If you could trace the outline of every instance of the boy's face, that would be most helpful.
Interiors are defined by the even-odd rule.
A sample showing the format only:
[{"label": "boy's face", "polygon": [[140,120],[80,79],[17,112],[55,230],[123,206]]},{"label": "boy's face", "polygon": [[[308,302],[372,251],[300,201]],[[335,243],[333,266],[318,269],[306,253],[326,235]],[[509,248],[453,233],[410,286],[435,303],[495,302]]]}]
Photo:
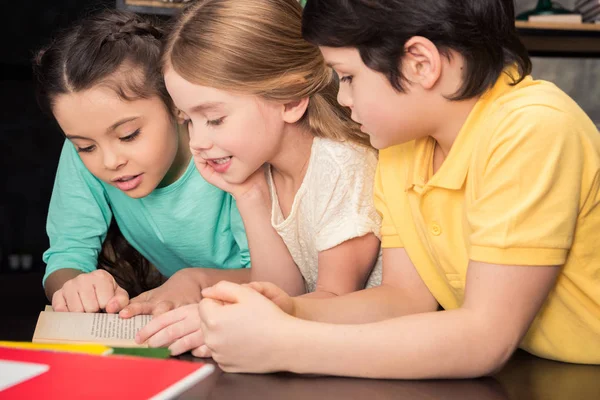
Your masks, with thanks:
[{"label": "boy's face", "polygon": [[380,149],[406,142],[427,135],[426,116],[430,111],[425,100],[417,90],[400,93],[392,87],[386,76],[367,67],[363,62],[357,49],[353,48],[336,48],[321,46],[320,49],[326,61],[336,72],[340,79],[340,87],[338,95],[338,102],[352,110],[352,119],[361,125],[361,130],[369,135],[371,143],[375,148]]}]

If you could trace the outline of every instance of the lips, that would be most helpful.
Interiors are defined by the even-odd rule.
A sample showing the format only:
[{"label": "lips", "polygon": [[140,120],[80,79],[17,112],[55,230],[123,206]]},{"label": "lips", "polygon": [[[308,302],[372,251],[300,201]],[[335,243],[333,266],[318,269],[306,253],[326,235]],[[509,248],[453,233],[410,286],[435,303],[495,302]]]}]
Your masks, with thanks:
[{"label": "lips", "polygon": [[123,191],[130,191],[136,189],[141,183],[143,174],[134,175],[124,176],[117,178],[112,181],[116,187]]},{"label": "lips", "polygon": [[226,172],[231,164],[232,157],[231,156],[227,156],[227,157],[218,158],[206,159],[205,160],[215,171],[219,173],[223,173]]}]

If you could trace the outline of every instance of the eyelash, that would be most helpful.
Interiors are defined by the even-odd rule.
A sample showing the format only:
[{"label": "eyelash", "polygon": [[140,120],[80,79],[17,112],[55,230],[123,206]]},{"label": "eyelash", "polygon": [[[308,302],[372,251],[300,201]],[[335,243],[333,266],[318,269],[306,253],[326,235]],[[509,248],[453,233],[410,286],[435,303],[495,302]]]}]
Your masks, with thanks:
[{"label": "eyelash", "polygon": [[340,82],[345,83],[352,83],[353,76],[349,75],[348,76],[344,76],[340,78]]},{"label": "eyelash", "polygon": [[83,148],[77,147],[77,152],[82,153],[88,153],[92,152],[95,148],[95,145],[93,145]]},{"label": "eyelash", "polygon": [[222,117],[214,120],[207,120],[206,123],[207,126],[218,126],[222,124],[225,118],[226,117]]},{"label": "eyelash", "polygon": [[121,141],[126,142],[130,142],[134,140],[138,137],[141,132],[141,129],[137,129],[132,133],[131,134],[124,137],[119,138]]},{"label": "eyelash", "polygon": [[[138,129],[131,134],[124,137],[118,138],[123,142],[130,142],[136,139],[141,132],[141,129]],[[80,153],[88,153],[92,152],[95,148],[95,145],[93,145],[83,148],[77,147],[77,151]]]}]

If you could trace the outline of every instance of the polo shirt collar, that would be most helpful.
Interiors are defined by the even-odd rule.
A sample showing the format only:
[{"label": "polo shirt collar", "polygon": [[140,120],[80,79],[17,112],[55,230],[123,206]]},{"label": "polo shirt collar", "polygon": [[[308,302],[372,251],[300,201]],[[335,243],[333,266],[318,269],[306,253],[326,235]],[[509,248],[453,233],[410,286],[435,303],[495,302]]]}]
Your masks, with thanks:
[{"label": "polo shirt collar", "polygon": [[509,75],[513,71],[511,67],[503,73],[492,88],[482,95],[469,114],[458,135],[446,159],[438,171],[431,177],[435,140],[430,136],[415,140],[414,145],[414,157],[410,165],[405,190],[412,189],[420,193],[425,190],[426,186],[443,188],[451,190],[458,190],[462,188],[467,177],[474,147],[481,126],[485,126],[484,119],[488,117],[487,112],[493,102],[511,87],[512,80]]}]

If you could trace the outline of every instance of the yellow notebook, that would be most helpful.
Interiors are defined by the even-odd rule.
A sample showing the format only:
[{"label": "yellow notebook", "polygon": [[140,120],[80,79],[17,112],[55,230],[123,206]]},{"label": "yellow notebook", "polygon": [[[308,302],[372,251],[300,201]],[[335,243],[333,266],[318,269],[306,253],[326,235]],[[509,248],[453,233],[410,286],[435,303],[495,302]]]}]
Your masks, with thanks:
[{"label": "yellow notebook", "polygon": [[63,344],[41,343],[22,342],[0,341],[0,347],[36,350],[45,350],[62,352],[77,353],[93,355],[108,355],[112,354],[113,350],[112,348],[98,344]]}]

